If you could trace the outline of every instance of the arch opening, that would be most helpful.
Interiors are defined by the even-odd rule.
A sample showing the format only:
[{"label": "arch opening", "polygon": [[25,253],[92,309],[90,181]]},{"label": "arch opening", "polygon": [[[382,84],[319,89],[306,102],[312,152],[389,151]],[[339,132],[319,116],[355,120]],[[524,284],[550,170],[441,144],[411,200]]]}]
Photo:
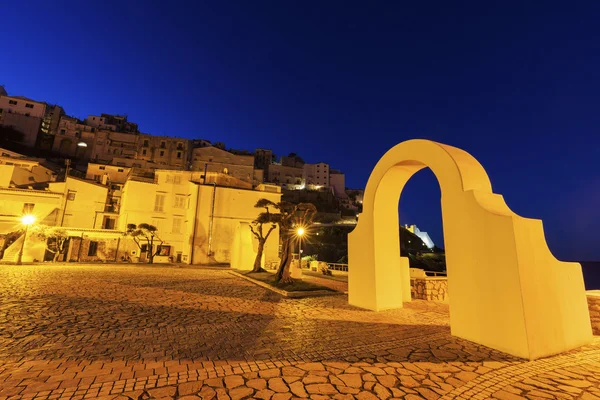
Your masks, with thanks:
[{"label": "arch opening", "polygon": [[400,308],[405,301],[410,301],[410,281],[408,260],[400,257],[399,240],[398,201],[407,181],[422,168],[429,167],[439,181],[451,310],[450,319],[452,334],[516,356],[532,359],[562,352],[591,341],[591,328],[580,264],[560,262],[553,257],[545,242],[541,221],[519,217],[509,209],[501,195],[493,194],[487,174],[479,162],[463,150],[426,140],[410,140],[393,147],[380,160],[371,173],[365,192],[362,213],[356,228],[349,236],[349,304],[373,310]]}]

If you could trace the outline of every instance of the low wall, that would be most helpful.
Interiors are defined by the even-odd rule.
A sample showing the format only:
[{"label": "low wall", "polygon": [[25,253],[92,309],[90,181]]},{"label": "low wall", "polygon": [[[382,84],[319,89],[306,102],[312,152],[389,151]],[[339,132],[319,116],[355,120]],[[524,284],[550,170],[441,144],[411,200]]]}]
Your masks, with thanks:
[{"label": "low wall", "polygon": [[587,297],[592,328],[594,335],[600,335],[600,290],[594,291],[587,291]]},{"label": "low wall", "polygon": [[413,299],[417,299],[433,301],[439,301],[448,302],[448,292],[447,277],[420,277],[411,279],[411,296]]}]

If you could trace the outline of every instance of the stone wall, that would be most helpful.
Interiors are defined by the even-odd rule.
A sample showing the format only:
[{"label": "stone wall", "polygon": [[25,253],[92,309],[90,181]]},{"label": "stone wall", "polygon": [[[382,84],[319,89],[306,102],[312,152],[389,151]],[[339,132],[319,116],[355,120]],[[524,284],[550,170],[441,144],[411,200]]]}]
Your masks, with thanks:
[{"label": "stone wall", "polygon": [[413,299],[419,299],[433,301],[439,301],[448,302],[448,291],[447,278],[426,277],[424,278],[417,278],[411,279],[411,295]]},{"label": "stone wall", "polygon": [[589,292],[587,297],[592,328],[594,335],[600,335],[600,291],[595,291],[596,293],[590,294]]},{"label": "stone wall", "polygon": [[[108,239],[84,238],[83,240],[79,237],[73,237],[71,240],[71,250],[69,256],[69,262],[117,262],[116,256],[117,246],[120,241],[119,239]],[[92,241],[97,243],[96,251],[94,255],[90,255],[90,247]]]}]

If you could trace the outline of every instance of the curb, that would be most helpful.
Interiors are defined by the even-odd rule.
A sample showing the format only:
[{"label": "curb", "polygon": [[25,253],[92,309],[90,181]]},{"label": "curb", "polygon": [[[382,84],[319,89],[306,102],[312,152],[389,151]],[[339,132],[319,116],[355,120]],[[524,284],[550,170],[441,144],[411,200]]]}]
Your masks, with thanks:
[{"label": "curb", "polygon": [[236,276],[244,279],[257,285],[289,298],[294,298],[317,297],[328,296],[343,295],[344,293],[336,291],[330,290],[301,291],[290,292],[280,289],[274,287],[270,285],[260,281],[251,278],[241,274],[233,271],[229,271],[229,273]]}]

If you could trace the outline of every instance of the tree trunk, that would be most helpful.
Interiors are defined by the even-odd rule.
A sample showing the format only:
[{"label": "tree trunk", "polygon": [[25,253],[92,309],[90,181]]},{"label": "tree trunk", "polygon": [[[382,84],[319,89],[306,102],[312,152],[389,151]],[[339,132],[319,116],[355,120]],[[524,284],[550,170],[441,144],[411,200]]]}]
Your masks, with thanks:
[{"label": "tree trunk", "polygon": [[264,239],[259,239],[256,258],[255,259],[254,266],[252,272],[262,272],[266,271],[261,267],[261,262],[264,249],[265,241]]},{"label": "tree trunk", "polygon": [[148,258],[148,264],[152,264],[153,262],[154,254],[153,245],[153,241],[152,239],[147,242],[148,244],[148,250],[147,254]]},{"label": "tree trunk", "polygon": [[291,277],[290,267],[292,259],[291,244],[291,237],[284,237],[281,262],[279,268],[277,272],[277,281],[280,283],[290,283],[294,281]]}]

